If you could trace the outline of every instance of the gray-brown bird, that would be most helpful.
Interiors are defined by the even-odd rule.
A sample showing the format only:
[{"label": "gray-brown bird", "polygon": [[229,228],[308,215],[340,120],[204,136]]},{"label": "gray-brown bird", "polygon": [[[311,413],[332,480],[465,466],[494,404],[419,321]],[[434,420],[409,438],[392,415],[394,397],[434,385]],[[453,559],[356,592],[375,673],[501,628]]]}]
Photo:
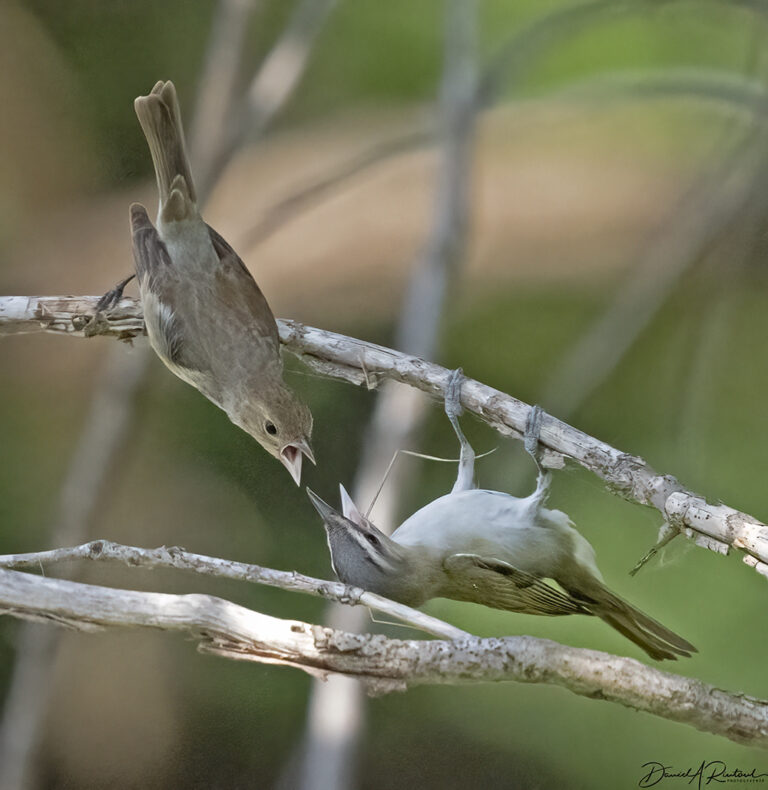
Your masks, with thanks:
[{"label": "gray-brown bird", "polygon": [[[475,489],[472,480],[475,455],[458,424],[460,377],[454,375],[449,383],[446,410],[462,446],[459,472],[453,490],[417,511],[389,536],[378,530],[356,507],[342,487],[343,515],[307,489],[313,504],[323,519],[334,570],[341,580],[413,607],[437,597],[473,602],[508,611],[551,616],[577,614],[596,615],[657,660],[688,656],[697,649],[684,639],[607,589],[598,570],[592,545],[578,533],[565,512],[544,508],[550,475],[541,472],[535,492],[523,499],[497,491]],[[531,436],[525,436],[528,450],[538,441],[535,419]],[[541,413],[534,407],[534,418]]]},{"label": "gray-brown bird", "polygon": [[201,218],[187,155],[179,105],[173,82],[158,82],[149,95],[135,99],[135,110],[151,151],[160,198],[155,228],[142,204],[130,206],[134,259],[149,342],[168,368],[226,412],[231,421],[246,431],[285,465],[296,483],[300,483],[303,454],[314,463],[310,443],[313,416],[285,383],[276,322],[267,300],[238,255],[226,241]]}]

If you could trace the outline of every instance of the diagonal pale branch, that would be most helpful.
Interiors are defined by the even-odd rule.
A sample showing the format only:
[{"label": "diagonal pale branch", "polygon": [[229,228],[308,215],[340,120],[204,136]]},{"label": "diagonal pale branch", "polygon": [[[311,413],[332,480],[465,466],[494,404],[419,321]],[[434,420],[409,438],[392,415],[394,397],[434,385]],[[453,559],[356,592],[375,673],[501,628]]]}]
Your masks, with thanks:
[{"label": "diagonal pale branch", "polygon": [[104,540],[95,540],[79,546],[12,555],[0,555],[0,567],[20,569],[37,569],[65,562],[83,559],[118,562],[134,567],[174,569],[192,571],[199,574],[263,584],[290,591],[307,593],[348,605],[361,605],[399,619],[406,624],[436,636],[449,639],[469,637],[468,633],[417,610],[389,600],[370,592],[338,582],[325,581],[294,572],[282,571],[251,564],[198,555],[176,547],[164,547],[149,549],[127,546]]},{"label": "diagonal pale branch", "polygon": [[199,649],[229,658],[293,666],[316,675],[339,673],[364,681],[370,693],[385,693],[423,684],[458,684],[507,681],[554,684],[591,699],[605,700],[691,726],[747,745],[768,748],[768,701],[723,691],[699,681],[651,668],[635,660],[594,651],[563,646],[551,641],[525,636],[498,638],[468,638],[452,641],[395,640],[381,635],[358,635],[297,621],[278,619],[212,596],[197,594],[176,595],[108,588],[0,569],[0,611],[21,618],[56,623],[84,631],[95,631],[105,627],[139,627],[184,632],[199,640]]},{"label": "diagonal pale branch", "polygon": [[[541,441],[545,448],[568,457],[602,478],[613,492],[637,503],[656,507],[670,525],[701,545],[721,551],[723,546],[737,548],[745,553],[744,561],[768,577],[768,526],[753,517],[723,504],[711,504],[703,497],[685,488],[673,476],[657,474],[642,458],[625,453],[549,415],[543,415]],[[321,374],[374,388],[381,379],[395,380],[441,398],[450,371],[438,365],[376,344],[281,319],[278,323],[283,346]],[[97,297],[0,297],[0,334],[41,331],[78,335],[105,334],[125,338],[142,333],[141,307],[136,300],[124,298],[112,315],[94,317]],[[524,431],[530,407],[522,401],[473,379],[467,379],[462,389],[462,405],[503,434],[519,438]]]},{"label": "diagonal pale branch", "polygon": [[335,191],[339,190],[359,176],[384,162],[401,155],[409,154],[434,144],[434,131],[426,129],[407,132],[379,142],[341,162],[326,173],[290,190],[284,197],[268,208],[250,228],[243,233],[236,247],[245,253],[255,246],[262,243],[310,208],[317,205]]},{"label": "diagonal pale branch", "polygon": [[338,0],[297,0],[291,16],[285,28],[268,53],[254,76],[242,101],[242,105],[229,123],[225,139],[221,140],[212,160],[212,169],[219,174],[227,167],[236,151],[248,140],[253,140],[261,136],[272,124],[275,118],[295,93],[305,73],[319,36]]}]

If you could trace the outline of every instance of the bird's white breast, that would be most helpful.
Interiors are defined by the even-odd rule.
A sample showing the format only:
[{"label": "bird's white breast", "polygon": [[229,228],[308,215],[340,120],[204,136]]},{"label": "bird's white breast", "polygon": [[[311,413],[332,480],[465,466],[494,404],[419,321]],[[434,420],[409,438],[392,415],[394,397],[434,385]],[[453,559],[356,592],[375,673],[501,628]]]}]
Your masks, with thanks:
[{"label": "bird's white breast", "polygon": [[392,539],[405,546],[417,547],[436,555],[444,555],[455,553],[471,553],[503,560],[525,571],[545,576],[552,575],[565,556],[573,556],[574,549],[583,550],[587,565],[594,565],[594,555],[588,542],[574,530],[567,516],[560,511],[543,509],[533,497],[519,498],[500,492],[484,490],[469,490],[446,495],[435,500],[412,515],[392,534]]}]

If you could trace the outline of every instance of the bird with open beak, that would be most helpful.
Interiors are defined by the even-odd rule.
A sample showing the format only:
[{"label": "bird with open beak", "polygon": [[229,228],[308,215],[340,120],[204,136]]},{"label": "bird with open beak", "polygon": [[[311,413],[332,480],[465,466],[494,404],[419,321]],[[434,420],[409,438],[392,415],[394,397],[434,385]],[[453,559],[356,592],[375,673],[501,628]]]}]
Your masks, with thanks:
[{"label": "bird with open beak", "polygon": [[186,148],[178,100],[173,82],[158,82],[149,95],[135,99],[135,109],[152,156],[159,193],[156,227],[152,223],[144,206],[135,203],[130,208],[134,258],[147,331],[151,345],[168,368],[225,411],[232,422],[251,435],[286,467],[296,483],[300,484],[303,455],[315,463],[310,444],[312,417],[310,411],[284,382],[277,324],[266,298],[236,252],[200,215]]},{"label": "bird with open beak", "polygon": [[[580,614],[599,617],[655,659],[675,659],[697,651],[692,644],[607,589],[597,567],[593,547],[578,533],[565,513],[545,507],[550,474],[540,469],[536,491],[523,499],[498,491],[476,489],[473,480],[475,454],[459,427],[461,372],[450,378],[445,409],[461,444],[459,471],[452,491],[419,509],[388,537],[358,510],[342,486],[342,513],[338,512],[308,488],[309,497],[324,523],[334,571],[345,584],[355,585],[410,606],[418,606],[437,596],[516,612],[550,616]],[[534,407],[525,446],[537,461],[534,448],[538,443],[539,408]]]}]

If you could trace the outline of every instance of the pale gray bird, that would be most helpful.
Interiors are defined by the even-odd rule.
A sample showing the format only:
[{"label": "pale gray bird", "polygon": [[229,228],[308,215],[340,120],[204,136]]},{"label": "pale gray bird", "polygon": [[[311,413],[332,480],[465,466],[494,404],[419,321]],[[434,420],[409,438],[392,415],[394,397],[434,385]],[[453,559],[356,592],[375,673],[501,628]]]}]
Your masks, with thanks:
[{"label": "pale gray bird", "polygon": [[[575,528],[565,512],[544,508],[549,481],[548,473],[540,472],[535,492],[525,498],[473,487],[474,453],[458,424],[461,378],[454,374],[447,390],[446,411],[462,444],[459,473],[452,491],[415,512],[389,538],[362,515],[341,486],[343,511],[342,515],[308,489],[309,497],[323,519],[335,573],[345,583],[366,589],[410,606],[419,606],[435,596],[473,602],[504,610],[541,615],[585,614],[599,617],[656,659],[674,659],[696,651],[693,645],[612,593],[603,583],[592,546]],[[526,448],[537,445],[539,411],[534,408]]]},{"label": "pale gray bird", "polygon": [[[201,217],[187,155],[178,100],[173,82],[158,82],[149,95],[135,99],[136,112],[150,149],[160,193],[156,228],[142,205],[134,203],[130,208],[135,263],[146,326],[151,345],[168,368],[225,411],[232,422],[242,428],[285,465],[296,483],[300,482],[303,455],[315,463],[309,442],[312,428],[312,414],[284,382],[277,326],[268,302],[238,255]],[[110,295],[114,299],[125,283]]]}]

